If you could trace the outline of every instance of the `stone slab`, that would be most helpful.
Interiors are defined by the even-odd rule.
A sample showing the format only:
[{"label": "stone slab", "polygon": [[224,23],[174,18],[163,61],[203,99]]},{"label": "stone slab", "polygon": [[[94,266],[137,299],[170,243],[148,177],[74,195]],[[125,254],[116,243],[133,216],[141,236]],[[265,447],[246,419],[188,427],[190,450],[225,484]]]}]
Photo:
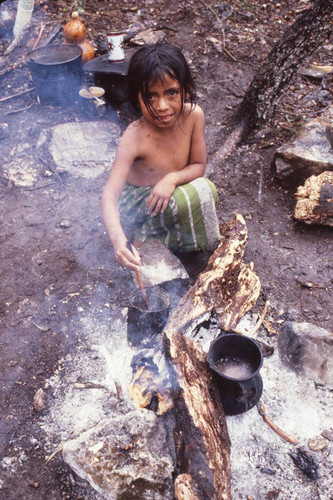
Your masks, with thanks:
[{"label": "stone slab", "polygon": [[58,173],[67,173],[77,178],[95,179],[109,169],[115,157],[117,142],[121,134],[120,128],[117,124],[107,121],[95,121],[97,122],[67,123],[55,126],[52,130],[51,140],[49,150],[53,158]]}]

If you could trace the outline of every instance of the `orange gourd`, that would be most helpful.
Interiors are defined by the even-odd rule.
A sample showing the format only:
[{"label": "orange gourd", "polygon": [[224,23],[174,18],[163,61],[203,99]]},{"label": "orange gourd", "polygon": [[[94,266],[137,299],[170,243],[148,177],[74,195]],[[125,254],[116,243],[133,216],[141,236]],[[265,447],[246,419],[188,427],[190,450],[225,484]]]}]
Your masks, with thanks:
[{"label": "orange gourd", "polygon": [[93,46],[91,45],[87,39],[85,39],[81,42],[77,44],[82,48],[82,61],[83,63],[88,61],[94,58],[94,54],[95,55]]},{"label": "orange gourd", "polygon": [[64,28],[64,36],[65,40],[64,43],[70,44],[75,43],[81,47],[82,51],[82,63],[86,62],[94,58],[94,48],[86,38],[86,29],[84,25],[80,19],[77,12],[73,12],[71,20],[67,22]]},{"label": "orange gourd", "polygon": [[81,42],[85,39],[86,35],[86,29],[84,25],[81,21],[77,12],[73,12],[71,20],[67,22],[64,28],[64,34],[65,40],[69,43],[76,43]]}]

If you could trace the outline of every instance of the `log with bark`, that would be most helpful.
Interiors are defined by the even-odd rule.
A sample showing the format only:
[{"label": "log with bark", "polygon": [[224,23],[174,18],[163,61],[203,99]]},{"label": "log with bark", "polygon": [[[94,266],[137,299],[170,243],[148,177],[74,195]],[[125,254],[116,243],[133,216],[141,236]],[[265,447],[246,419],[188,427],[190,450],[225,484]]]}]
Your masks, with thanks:
[{"label": "log with bark", "polygon": [[166,328],[169,329],[171,324],[181,332],[196,319],[208,312],[216,312],[220,328],[226,331],[232,330],[244,314],[254,306],[259,295],[261,287],[259,278],[250,265],[243,263],[243,258],[248,238],[248,233],[245,221],[241,214],[237,214],[232,222],[224,223],[221,229],[222,239],[220,244],[209,260],[206,268],[199,276],[195,284],[188,291],[181,300],[176,310],[170,319]]},{"label": "log with bark", "polygon": [[222,242],[211,257],[205,270],[183,298],[169,320],[164,330],[166,351],[179,388],[174,401],[176,423],[175,442],[180,476],[187,481],[176,479],[175,492],[176,498],[182,498],[179,491],[185,491],[188,498],[217,500],[230,499],[230,445],[225,418],[218,392],[208,367],[206,356],[200,344],[186,337],[183,333],[186,328],[208,312],[215,312],[221,326],[226,330],[234,327],[242,316],[255,304],[260,292],[260,280],[250,267],[242,262],[247,239],[247,228],[242,215],[237,215],[231,223],[226,223],[222,228]]},{"label": "log with bark", "polygon": [[307,179],[304,185],[299,187],[295,195],[297,201],[295,209],[295,218],[308,224],[317,224],[333,226],[333,171],[327,171],[317,176],[312,176]]}]

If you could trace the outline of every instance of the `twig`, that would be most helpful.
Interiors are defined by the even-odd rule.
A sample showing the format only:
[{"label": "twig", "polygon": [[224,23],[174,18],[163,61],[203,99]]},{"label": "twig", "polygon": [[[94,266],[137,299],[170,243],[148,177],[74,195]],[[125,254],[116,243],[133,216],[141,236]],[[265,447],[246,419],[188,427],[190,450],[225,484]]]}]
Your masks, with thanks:
[{"label": "twig", "polygon": [[275,432],[281,437],[292,444],[298,444],[298,441],[293,437],[288,435],[282,430],[267,416],[264,405],[263,406],[262,402],[258,402],[257,404],[257,408],[259,413],[270,428]]},{"label": "twig", "polygon": [[260,168],[259,182],[258,193],[258,203],[260,206],[261,202],[262,192],[262,188],[263,170],[263,165],[261,165]]},{"label": "twig", "polygon": [[37,46],[40,40],[45,27],[45,24],[41,23],[41,25],[38,37],[34,45],[33,46],[32,50],[34,50]]},{"label": "twig", "polygon": [[13,98],[18,97],[25,94],[33,91],[34,89],[35,91],[35,87],[33,87],[28,89],[12,95],[6,97],[0,98],[0,102],[4,102]]},{"label": "twig", "polygon": [[[268,308],[269,304],[269,301],[266,301],[263,312],[253,329],[250,333],[251,336],[255,334],[258,330],[262,324],[267,313]],[[243,331],[242,333],[241,331],[236,329],[232,329],[232,332],[241,335],[243,335]]]},{"label": "twig", "polygon": [[63,444],[65,443],[60,443],[56,449],[51,455],[46,458],[46,464],[51,461],[54,456],[59,452],[62,451],[63,448]]},{"label": "twig", "polygon": [[264,320],[267,313],[268,307],[270,303],[268,302],[270,301],[266,301],[263,312],[261,316],[255,326],[251,333],[251,335],[254,335],[258,330],[262,324]]},{"label": "twig", "polygon": [[26,191],[33,191],[45,188],[50,186],[56,184],[55,182],[53,182],[39,186],[29,189],[26,189]]},{"label": "twig", "polygon": [[82,383],[74,383],[74,387],[78,389],[101,389],[106,390],[109,394],[113,395],[113,393],[109,388],[102,384],[100,384],[89,382],[84,382]]},{"label": "twig", "polygon": [[[149,305],[147,293],[144,286],[141,275],[140,271],[136,271],[136,277],[145,303],[147,310],[149,309]],[[126,243],[127,248],[133,253],[132,245],[128,240]]]},{"label": "twig", "polygon": [[238,62],[237,58],[236,58],[226,49],[225,44],[225,31],[223,26],[219,17],[213,8],[209,5],[203,0],[200,0],[201,3],[209,10],[214,14],[217,20],[221,30],[223,39],[223,45],[220,47],[222,51],[223,51],[236,62]]},{"label": "twig", "polygon": [[122,400],[123,398],[123,393],[122,388],[119,382],[120,381],[114,380],[114,382],[116,389],[117,396],[118,400]]},{"label": "twig", "polygon": [[25,111],[29,109],[33,106],[34,103],[33,103],[26,107],[22,108],[21,108],[14,110],[6,112],[5,115],[6,116],[13,114],[14,114]]}]

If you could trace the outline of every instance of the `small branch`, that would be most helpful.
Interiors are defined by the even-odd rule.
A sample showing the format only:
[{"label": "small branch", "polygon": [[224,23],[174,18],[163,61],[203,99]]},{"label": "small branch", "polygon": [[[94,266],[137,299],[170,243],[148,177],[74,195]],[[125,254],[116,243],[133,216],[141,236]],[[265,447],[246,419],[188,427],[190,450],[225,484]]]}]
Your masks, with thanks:
[{"label": "small branch", "polygon": [[50,462],[55,455],[61,451],[62,451],[63,447],[63,443],[64,445],[63,441],[62,443],[60,443],[53,453],[50,456],[46,457],[46,464]]},{"label": "small branch", "polygon": [[40,40],[45,27],[45,24],[41,23],[41,25],[38,37],[34,45],[33,46],[32,50],[34,50],[37,46]]},{"label": "small branch", "polygon": [[270,301],[266,301],[263,312],[261,316],[255,326],[251,333],[251,335],[253,335],[258,331],[262,324],[264,320],[267,313],[268,307],[270,303],[268,302]]},{"label": "small branch", "polygon": [[261,401],[257,404],[257,408],[259,413],[270,428],[275,432],[281,437],[292,444],[298,444],[298,441],[293,437],[288,435],[275,424],[267,415],[265,411],[265,408]]},{"label": "small branch", "polygon": [[6,97],[0,98],[0,102],[4,102],[13,98],[18,97],[22,95],[26,94],[35,90],[35,87],[33,87],[28,89]]},{"label": "small branch", "polygon": [[262,199],[262,194],[263,176],[263,165],[261,165],[260,168],[259,182],[258,193],[258,203],[260,206]]},{"label": "small branch", "polygon": [[6,112],[5,115],[6,116],[13,114],[19,113],[25,111],[29,109],[33,106],[34,103],[33,103],[28,106],[23,108],[21,108],[14,110]]}]

